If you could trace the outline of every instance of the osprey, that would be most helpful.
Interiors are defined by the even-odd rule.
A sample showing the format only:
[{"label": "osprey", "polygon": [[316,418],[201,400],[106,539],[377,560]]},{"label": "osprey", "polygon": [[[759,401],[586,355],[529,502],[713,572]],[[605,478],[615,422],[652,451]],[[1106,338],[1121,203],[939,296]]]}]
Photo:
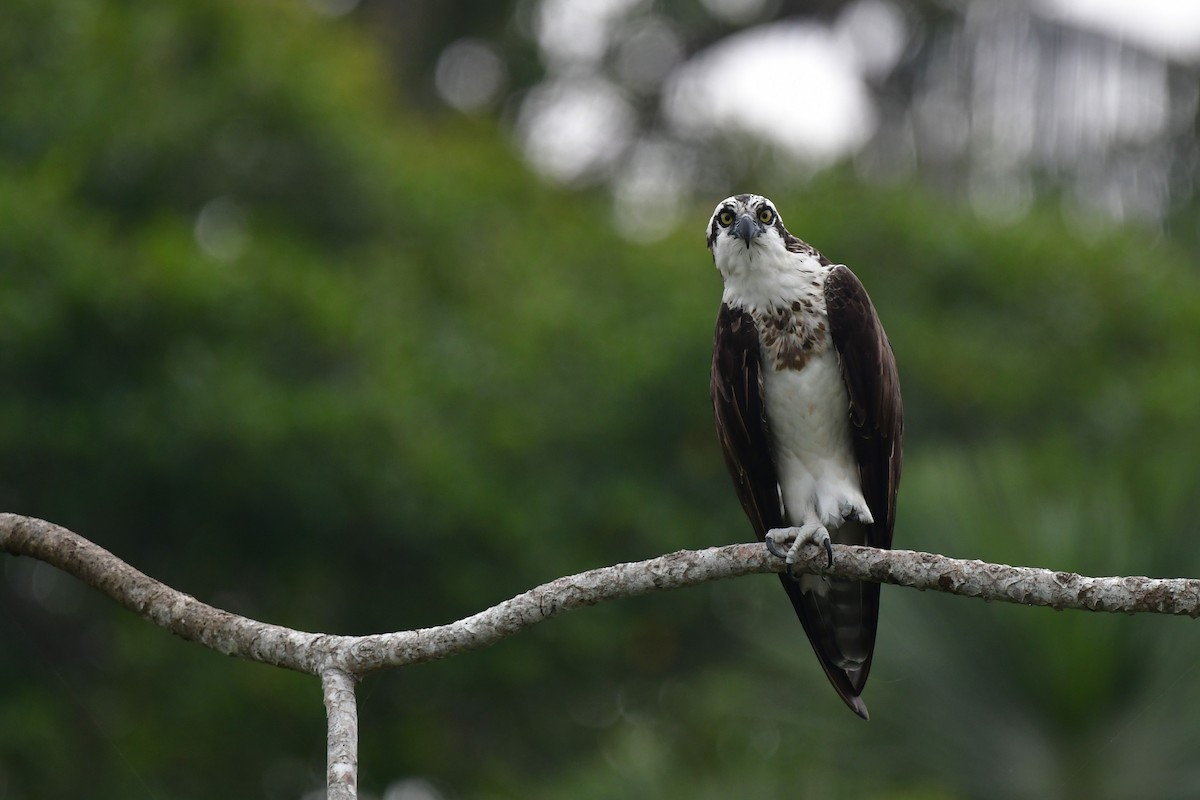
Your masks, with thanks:
[{"label": "osprey", "polygon": [[[792,565],[801,546],[812,542],[824,548],[832,566],[832,542],[887,548],[891,545],[901,461],[903,422],[899,382],[893,353],[871,300],[859,279],[844,265],[836,265],[786,229],[773,203],[762,196],[742,193],[719,202],[708,224],[707,243],[725,285],[715,331],[711,386],[716,424],[727,466],[742,505],[760,541]],[[829,680],[847,705],[864,720],[869,714],[860,696],[870,669],[878,618],[879,584],[784,572],[780,579]]]}]

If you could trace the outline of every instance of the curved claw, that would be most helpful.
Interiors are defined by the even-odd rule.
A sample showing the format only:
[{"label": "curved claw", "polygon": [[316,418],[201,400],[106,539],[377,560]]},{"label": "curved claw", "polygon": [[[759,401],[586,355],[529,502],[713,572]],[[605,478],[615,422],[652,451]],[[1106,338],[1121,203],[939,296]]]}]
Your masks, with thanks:
[{"label": "curved claw", "polygon": [[831,568],[833,565],[833,553],[830,539],[826,538],[823,543],[827,556],[828,563],[827,564],[827,568]]},{"label": "curved claw", "polygon": [[789,551],[780,551],[776,546],[773,537],[768,535],[765,538],[764,542],[769,553],[778,558],[786,560]]}]

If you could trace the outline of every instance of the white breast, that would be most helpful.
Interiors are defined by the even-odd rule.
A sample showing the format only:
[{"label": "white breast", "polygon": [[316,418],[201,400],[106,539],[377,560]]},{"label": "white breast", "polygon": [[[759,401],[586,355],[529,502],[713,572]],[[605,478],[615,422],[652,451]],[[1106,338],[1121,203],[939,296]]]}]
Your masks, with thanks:
[{"label": "white breast", "polygon": [[844,519],[855,518],[868,524],[873,520],[862,493],[849,427],[849,400],[834,350],[829,348],[811,358],[803,369],[776,371],[768,366],[764,371],[764,388],[768,422],[774,441],[774,451],[781,490],[790,525],[816,521],[830,529],[840,526]]}]

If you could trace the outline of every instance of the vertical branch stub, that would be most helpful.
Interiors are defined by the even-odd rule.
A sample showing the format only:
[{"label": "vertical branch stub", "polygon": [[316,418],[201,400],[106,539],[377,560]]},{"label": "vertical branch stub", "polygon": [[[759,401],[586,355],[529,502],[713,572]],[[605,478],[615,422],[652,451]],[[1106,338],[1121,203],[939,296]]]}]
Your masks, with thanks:
[{"label": "vertical branch stub", "polygon": [[356,800],[358,780],[358,727],[357,710],[354,686],[356,678],[349,673],[336,668],[327,668],[321,672],[324,701],[327,713],[327,800]]}]

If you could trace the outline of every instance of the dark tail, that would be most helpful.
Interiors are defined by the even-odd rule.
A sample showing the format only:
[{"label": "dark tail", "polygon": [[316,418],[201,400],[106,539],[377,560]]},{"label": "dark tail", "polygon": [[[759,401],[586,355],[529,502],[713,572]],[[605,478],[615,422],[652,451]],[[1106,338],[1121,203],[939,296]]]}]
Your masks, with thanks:
[{"label": "dark tail", "polygon": [[[845,703],[860,717],[868,719],[868,711],[860,696],[866,682],[871,664],[878,622],[880,585],[876,583],[834,579],[808,574],[795,576],[780,574],[785,589],[827,676]],[[853,543],[865,527],[861,523],[847,522],[839,530],[830,532],[836,542]]]}]

